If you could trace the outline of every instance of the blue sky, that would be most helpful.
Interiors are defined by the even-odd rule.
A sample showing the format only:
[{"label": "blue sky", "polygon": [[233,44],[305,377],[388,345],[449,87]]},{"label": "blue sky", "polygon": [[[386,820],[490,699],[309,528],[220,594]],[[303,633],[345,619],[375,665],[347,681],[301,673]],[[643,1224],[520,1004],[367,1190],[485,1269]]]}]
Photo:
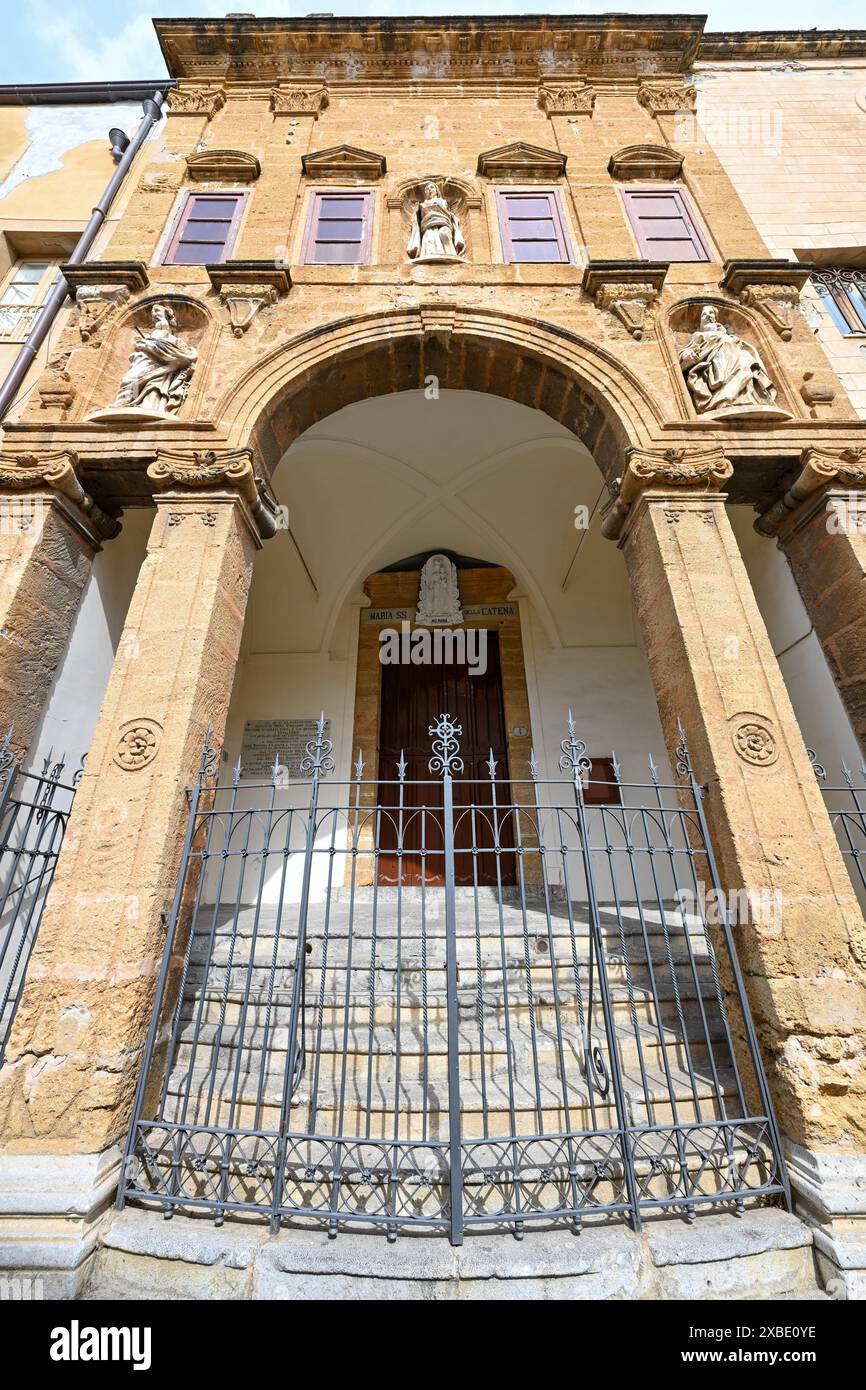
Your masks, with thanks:
[{"label": "blue sky", "polygon": [[[261,5],[254,0],[0,0],[4,44],[0,53],[0,83],[109,80],[158,77],[165,72],[151,22],[153,16],[220,16],[233,10],[275,16],[299,16],[322,9],[338,15],[399,15],[535,13],[598,14],[604,5],[551,0],[533,5],[509,3],[505,0],[449,0],[440,7],[432,0],[370,0],[304,0],[299,4],[284,0],[269,0]],[[760,28],[866,28],[863,0],[760,0],[709,0],[705,5],[661,0],[649,4],[619,0],[618,11],[632,13],[708,13],[708,30]]]}]

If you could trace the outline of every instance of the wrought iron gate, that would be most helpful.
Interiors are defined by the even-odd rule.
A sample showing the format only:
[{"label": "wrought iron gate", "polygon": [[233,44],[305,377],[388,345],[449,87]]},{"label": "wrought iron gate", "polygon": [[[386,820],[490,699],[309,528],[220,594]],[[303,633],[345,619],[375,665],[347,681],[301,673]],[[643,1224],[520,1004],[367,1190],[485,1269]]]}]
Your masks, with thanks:
[{"label": "wrought iron gate", "polygon": [[10,748],[11,728],[0,745],[0,1062],[1,1066],[15,1014],[23,991],[28,967],[82,768],[68,781],[63,778],[65,763],[48,754],[40,773],[23,771]]},{"label": "wrought iron gate", "polygon": [[[492,754],[485,777],[455,806],[454,780],[463,774],[458,727],[444,714],[431,729],[430,777],[407,794],[406,761],[401,757],[388,784],[366,780],[360,754],[350,783],[324,780],[335,769],[323,718],[303,760],[301,783],[277,763],[268,782],[247,782],[239,764],[228,786],[215,782],[216,754],[207,742],[191,803],[182,863],[128,1144],[119,1199],[209,1210],[219,1224],[231,1213],[267,1213],[275,1229],[285,1219],[314,1219],[335,1232],[343,1226],[443,1228],[458,1243],[465,1227],[499,1227],[521,1235],[527,1223],[617,1214],[638,1225],[643,1212],[667,1208],[691,1214],[702,1205],[789,1194],[777,1129],[685,738],[676,751],[677,780],[664,782],[650,759],[650,782],[628,783],[614,757],[608,780],[598,779],[570,718],[556,779],[542,779],[533,757],[529,779],[502,783]],[[493,887],[482,885],[471,866],[491,851],[504,869]],[[406,867],[393,887],[379,885],[380,847]]]}]

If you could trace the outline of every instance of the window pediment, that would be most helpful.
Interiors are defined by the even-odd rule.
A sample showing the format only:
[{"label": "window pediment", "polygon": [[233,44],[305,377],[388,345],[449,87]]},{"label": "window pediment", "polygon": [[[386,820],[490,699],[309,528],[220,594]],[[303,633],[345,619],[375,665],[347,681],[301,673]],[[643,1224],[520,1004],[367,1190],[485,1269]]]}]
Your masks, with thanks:
[{"label": "window pediment", "polygon": [[684,156],[672,148],[653,144],[639,144],[624,147],[611,156],[608,165],[608,171],[615,179],[640,181],[650,179],[658,179],[670,182],[681,178]]},{"label": "window pediment", "polygon": [[261,170],[260,162],[254,155],[238,150],[226,150],[206,149],[187,156],[186,162],[187,178],[199,181],[252,182],[259,177]]},{"label": "window pediment", "polygon": [[385,156],[380,154],[344,144],[304,155],[301,160],[304,175],[320,177],[342,177],[351,176],[366,180],[378,179],[385,173],[387,168]]},{"label": "window pediment", "polygon": [[520,180],[544,179],[549,181],[564,177],[567,160],[560,152],[535,146],[526,142],[518,141],[481,153],[478,158],[478,173],[487,177]]}]

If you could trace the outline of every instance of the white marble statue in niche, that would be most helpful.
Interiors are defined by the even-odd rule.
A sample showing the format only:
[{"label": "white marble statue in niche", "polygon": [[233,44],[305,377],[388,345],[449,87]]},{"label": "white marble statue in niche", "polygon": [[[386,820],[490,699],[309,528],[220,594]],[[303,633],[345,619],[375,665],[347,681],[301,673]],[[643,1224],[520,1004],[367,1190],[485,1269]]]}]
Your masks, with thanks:
[{"label": "white marble statue in niche", "polygon": [[121,382],[112,408],[132,409],[157,416],[175,414],[184,401],[197,360],[197,350],[177,337],[176,320],[172,308],[157,303],[151,311],[151,326],[147,332],[137,329],[137,335],[129,360],[131,364]]},{"label": "white marble statue in niche", "polygon": [[776,389],[757,350],[718,321],[717,310],[711,305],[706,305],[701,312],[699,328],[693,333],[687,345],[679,351],[679,359],[697,413],[770,415],[784,417],[787,413],[776,406]]},{"label": "white marble statue in niche", "polygon": [[428,559],[421,570],[418,603],[415,622],[434,626],[449,625],[458,625],[463,622],[456,566],[444,554],[435,554]]},{"label": "white marble statue in niche", "polygon": [[457,214],[451,209],[438,184],[429,180],[424,187],[424,198],[412,209],[412,229],[407,248],[409,259],[418,263],[460,260],[465,250],[465,242]]}]

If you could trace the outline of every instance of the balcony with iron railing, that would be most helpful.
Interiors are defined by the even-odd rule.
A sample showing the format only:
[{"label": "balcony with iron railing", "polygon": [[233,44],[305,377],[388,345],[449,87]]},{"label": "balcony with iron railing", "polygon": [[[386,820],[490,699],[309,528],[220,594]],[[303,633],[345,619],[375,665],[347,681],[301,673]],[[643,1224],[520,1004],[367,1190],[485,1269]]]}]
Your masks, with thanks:
[{"label": "balcony with iron railing", "polygon": [[39,304],[14,304],[0,305],[0,342],[24,342],[33,328],[44,306]]}]

